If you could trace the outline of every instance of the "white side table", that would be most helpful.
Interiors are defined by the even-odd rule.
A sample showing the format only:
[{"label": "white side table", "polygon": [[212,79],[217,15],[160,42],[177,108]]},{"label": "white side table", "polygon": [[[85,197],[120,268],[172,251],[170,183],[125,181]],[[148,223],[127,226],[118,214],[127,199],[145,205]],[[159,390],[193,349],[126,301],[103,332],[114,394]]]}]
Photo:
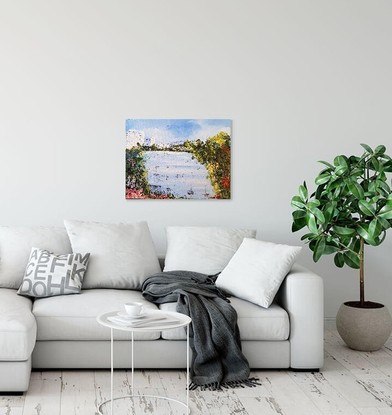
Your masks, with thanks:
[{"label": "white side table", "polygon": [[[98,412],[103,415],[101,408],[110,401],[110,414],[113,415],[113,401],[116,400],[131,398],[138,398],[142,397],[163,399],[174,402],[185,407],[186,411],[186,415],[190,413],[189,402],[189,326],[191,322],[191,318],[183,314],[175,312],[169,312],[157,310],[147,312],[148,315],[158,315],[161,317],[167,316],[167,321],[175,319],[178,320],[178,323],[165,324],[165,319],[160,320],[153,323],[151,321],[146,327],[140,326],[136,327],[128,326],[123,326],[115,323],[108,320],[108,317],[112,317],[117,315],[119,311],[105,313],[97,317],[97,321],[98,323],[111,329],[111,398],[101,403],[98,408]],[[186,347],[187,353],[186,360],[187,364],[186,373],[186,402],[164,396],[144,395],[134,395],[134,332],[140,332],[159,331],[179,328],[184,326],[186,330],[187,345]],[[132,394],[113,398],[113,380],[114,362],[113,353],[113,330],[131,331],[131,388]]]}]

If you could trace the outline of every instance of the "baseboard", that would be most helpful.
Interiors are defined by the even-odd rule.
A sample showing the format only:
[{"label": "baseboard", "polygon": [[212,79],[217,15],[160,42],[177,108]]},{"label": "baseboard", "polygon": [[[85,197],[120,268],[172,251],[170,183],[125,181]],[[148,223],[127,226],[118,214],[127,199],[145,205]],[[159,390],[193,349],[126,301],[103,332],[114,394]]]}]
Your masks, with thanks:
[{"label": "baseboard", "polygon": [[324,319],[324,325],[325,329],[334,330],[336,330],[336,318],[328,317]]}]

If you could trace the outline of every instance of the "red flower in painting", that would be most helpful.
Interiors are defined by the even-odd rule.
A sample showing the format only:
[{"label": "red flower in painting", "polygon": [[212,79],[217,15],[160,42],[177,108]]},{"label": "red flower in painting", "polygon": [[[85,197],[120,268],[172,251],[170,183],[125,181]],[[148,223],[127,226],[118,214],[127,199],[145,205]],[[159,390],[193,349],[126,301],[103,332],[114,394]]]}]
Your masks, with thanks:
[{"label": "red flower in painting", "polygon": [[221,181],[222,187],[225,189],[229,189],[230,187],[230,178],[228,176],[224,176]]},{"label": "red flower in painting", "polygon": [[231,155],[230,154],[230,147],[227,145],[225,144],[221,146],[223,153],[227,156]]},{"label": "red flower in painting", "polygon": [[146,198],[142,191],[143,190],[135,189],[127,189],[126,192],[126,199],[144,199]]}]

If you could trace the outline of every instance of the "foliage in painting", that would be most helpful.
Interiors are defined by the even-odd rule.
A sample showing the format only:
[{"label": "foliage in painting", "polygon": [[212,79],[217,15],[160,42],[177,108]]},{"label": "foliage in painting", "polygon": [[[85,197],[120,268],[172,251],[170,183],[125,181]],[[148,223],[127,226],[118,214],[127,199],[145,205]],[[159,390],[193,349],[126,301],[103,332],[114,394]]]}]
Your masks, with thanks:
[{"label": "foliage in painting", "polygon": [[206,166],[210,178],[217,198],[230,199],[231,156],[231,142],[230,135],[221,131],[215,136],[208,138],[204,144],[201,140],[197,140],[194,142],[184,142],[185,147],[189,149],[197,160],[201,163]]}]

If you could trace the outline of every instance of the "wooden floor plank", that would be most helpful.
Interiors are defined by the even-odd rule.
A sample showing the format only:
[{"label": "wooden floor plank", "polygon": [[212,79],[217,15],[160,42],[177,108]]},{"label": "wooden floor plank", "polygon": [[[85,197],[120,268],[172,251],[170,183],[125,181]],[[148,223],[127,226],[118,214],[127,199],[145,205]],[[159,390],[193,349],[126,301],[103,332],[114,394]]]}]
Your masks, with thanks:
[{"label": "wooden floor plank", "polygon": [[362,415],[392,415],[392,408],[371,408],[368,407],[364,408],[358,408],[358,409],[361,414]]},{"label": "wooden floor plank", "polygon": [[328,351],[348,369],[354,374],[362,377],[366,376],[373,379],[378,378],[383,379],[385,375],[392,376],[392,355],[388,353],[388,351],[386,347],[374,352],[358,352],[347,347],[336,331],[327,331],[325,334],[325,349]]},{"label": "wooden floor plank", "polygon": [[363,372],[359,372],[356,376],[353,371],[349,371],[332,356],[328,353],[326,353],[325,362],[329,370],[323,371],[323,375],[328,382],[352,405],[355,407],[385,407],[389,405],[386,399],[379,395],[375,389],[373,388],[366,387],[367,382],[372,381],[368,374],[364,376]]},{"label": "wooden floor plank", "polygon": [[0,415],[23,415],[23,407],[14,407],[9,405],[5,405],[5,406],[0,407]]},{"label": "wooden floor plank", "polygon": [[258,378],[261,384],[260,386],[253,388],[234,389],[241,402],[247,402],[247,407],[263,408],[268,414],[271,410],[272,413],[313,415],[322,414],[315,405],[298,385],[292,380],[287,371],[256,371],[251,374]]},{"label": "wooden floor plank", "polygon": [[[111,397],[110,380],[110,371],[106,370],[98,370],[94,371],[94,375],[95,403],[97,410],[100,405]],[[116,370],[114,373],[114,377],[113,398],[128,395],[132,394],[126,370]],[[131,415],[133,414],[131,406],[129,404],[125,409],[125,404],[118,400],[114,400],[113,407],[113,411],[116,413],[121,413],[125,415]],[[111,404],[107,404],[103,409],[103,414],[108,413]]]},{"label": "wooden floor plank", "polygon": [[62,378],[62,373],[59,371],[38,372],[34,371],[31,374],[30,384],[28,392],[25,397],[23,415],[60,415]]},{"label": "wooden floor plank", "polygon": [[60,415],[81,415],[94,414],[96,411],[96,401],[94,381],[94,371],[79,371],[67,370],[62,372]]},{"label": "wooden floor plank", "polygon": [[0,396],[0,409],[5,407],[5,408],[9,407],[16,408],[23,408],[26,394],[22,394],[24,395],[16,396],[8,395]]},{"label": "wooden floor plank", "polygon": [[301,388],[322,413],[330,415],[331,414],[358,415],[359,413],[354,407],[341,393],[336,390],[332,384],[328,381],[323,373],[301,372],[289,372],[292,378]]}]

